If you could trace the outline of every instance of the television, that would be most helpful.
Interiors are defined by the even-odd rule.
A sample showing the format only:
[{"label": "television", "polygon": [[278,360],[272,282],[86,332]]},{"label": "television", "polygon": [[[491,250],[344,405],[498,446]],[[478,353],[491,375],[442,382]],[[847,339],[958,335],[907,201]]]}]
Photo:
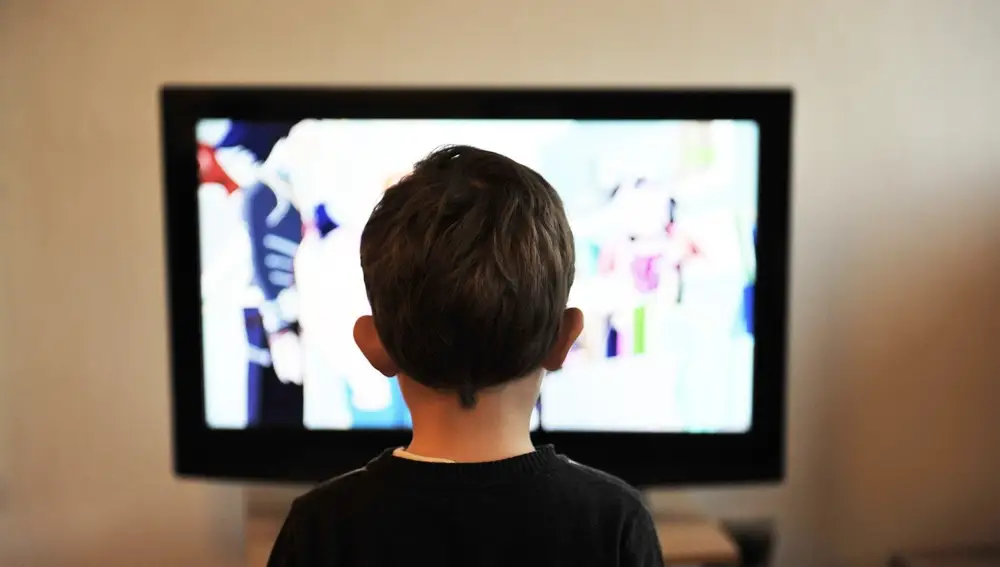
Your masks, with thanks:
[{"label": "television", "polygon": [[792,93],[787,90],[321,88],[166,86],[161,91],[166,246],[172,374],[173,463],[178,476],[313,483],[361,466],[386,448],[408,444],[409,416],[396,382],[369,368],[352,341],[352,323],[369,309],[359,258],[360,232],[381,195],[428,152],[444,145],[467,144],[502,153],[539,171],[560,193],[575,235],[577,273],[569,301],[585,314],[585,329],[562,369],[546,375],[531,424],[536,445],[551,443],[574,460],[606,470],[638,486],[778,482],[784,474],[786,321],[789,242],[789,194]]}]

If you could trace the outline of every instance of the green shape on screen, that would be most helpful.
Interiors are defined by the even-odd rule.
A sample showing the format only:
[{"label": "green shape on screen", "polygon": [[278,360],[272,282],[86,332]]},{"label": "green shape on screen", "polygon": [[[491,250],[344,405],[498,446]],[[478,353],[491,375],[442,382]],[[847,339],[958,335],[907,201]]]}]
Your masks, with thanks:
[{"label": "green shape on screen", "polygon": [[635,309],[634,314],[634,354],[644,354],[645,350],[645,331],[646,327],[645,323],[646,309],[643,305]]},{"label": "green shape on screen", "polygon": [[698,145],[696,146],[687,146],[683,152],[683,161],[688,166],[701,169],[711,166],[715,159],[715,152],[713,147],[709,145]]}]

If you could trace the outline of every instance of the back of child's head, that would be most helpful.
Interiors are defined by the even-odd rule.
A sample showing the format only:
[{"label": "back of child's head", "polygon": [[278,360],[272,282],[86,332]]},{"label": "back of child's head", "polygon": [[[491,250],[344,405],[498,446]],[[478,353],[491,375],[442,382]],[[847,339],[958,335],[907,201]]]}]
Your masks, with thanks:
[{"label": "back of child's head", "polygon": [[451,146],[436,150],[414,166],[414,170],[387,190],[366,224],[361,241],[361,261],[375,329],[384,349],[400,373],[431,389],[455,394],[465,408],[475,407],[477,393],[514,381],[540,369],[557,344],[574,275],[574,241],[562,203],[554,188],[537,172],[502,155],[468,146]]}]

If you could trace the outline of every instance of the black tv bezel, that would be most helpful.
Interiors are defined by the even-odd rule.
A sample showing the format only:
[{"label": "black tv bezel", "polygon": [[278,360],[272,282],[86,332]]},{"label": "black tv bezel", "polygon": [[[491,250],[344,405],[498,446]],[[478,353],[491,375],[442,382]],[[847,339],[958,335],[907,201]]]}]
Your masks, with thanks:
[{"label": "black tv bezel", "polygon": [[207,86],[166,85],[161,89],[161,121],[165,184],[164,197],[171,358],[174,472],[181,477],[314,483],[362,465],[384,448],[408,443],[409,431],[214,430],[207,426],[204,399],[195,123],[202,118],[288,121],[317,118],[656,119],[700,120],[737,119],[757,121],[760,133],[755,346],[752,425],[746,434],[536,432],[536,443],[551,443],[575,460],[610,472],[637,486],[780,482],[785,474],[787,300],[789,265],[791,134],[793,95],[790,89],[697,90],[693,89],[436,89]]}]

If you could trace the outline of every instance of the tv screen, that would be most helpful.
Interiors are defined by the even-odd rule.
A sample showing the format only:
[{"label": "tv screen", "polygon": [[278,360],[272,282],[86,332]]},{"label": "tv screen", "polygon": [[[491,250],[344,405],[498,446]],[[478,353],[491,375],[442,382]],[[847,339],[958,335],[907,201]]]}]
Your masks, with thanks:
[{"label": "tv screen", "polygon": [[[196,89],[164,90],[168,225],[174,346],[176,450],[194,457],[177,471],[212,476],[319,479],[355,465],[367,446],[372,457],[387,443],[405,443],[410,417],[396,381],[372,369],[353,342],[353,321],[370,312],[358,254],[361,233],[380,196],[429,152],[444,145],[470,145],[504,154],[540,172],[559,192],[574,231],[577,274],[569,302],[584,312],[585,328],[562,369],[546,375],[531,424],[537,438],[565,445],[630,449],[690,447],[693,455],[734,441],[746,451],[769,444],[782,450],[783,405],[789,95],[783,92],[531,91],[419,91]],[[213,437],[260,441],[256,453],[213,465],[206,451],[181,447],[198,437],[207,444]],[[642,476],[602,463],[636,481],[712,481],[712,475],[663,472]],[[780,464],[782,455],[758,453],[758,458]],[[329,457],[305,454],[311,444]]]}]

